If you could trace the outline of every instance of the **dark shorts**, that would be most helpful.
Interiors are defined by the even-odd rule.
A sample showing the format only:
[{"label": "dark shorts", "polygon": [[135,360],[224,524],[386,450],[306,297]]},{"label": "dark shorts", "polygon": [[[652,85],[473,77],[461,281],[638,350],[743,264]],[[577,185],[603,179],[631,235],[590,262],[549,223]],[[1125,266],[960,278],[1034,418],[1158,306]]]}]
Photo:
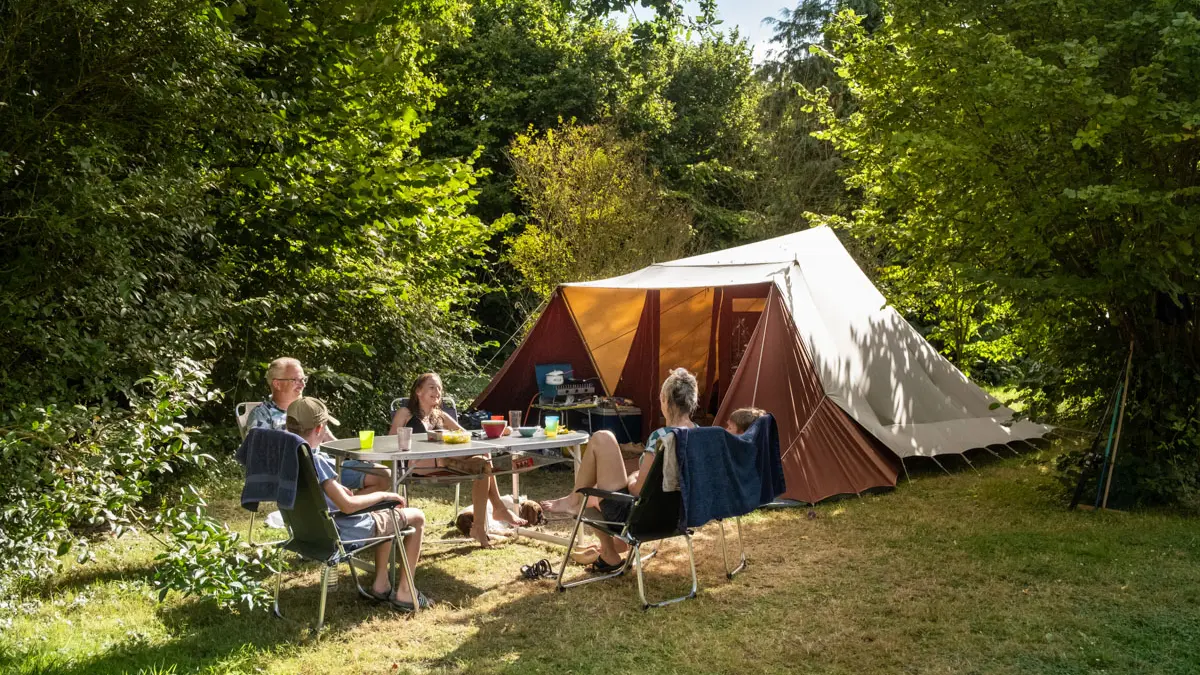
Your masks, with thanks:
[{"label": "dark shorts", "polygon": [[[623,524],[627,520],[632,507],[632,502],[606,499],[601,499],[599,503],[600,510],[603,516],[604,520]],[[631,494],[626,487],[616,491],[614,491],[622,494]]]}]

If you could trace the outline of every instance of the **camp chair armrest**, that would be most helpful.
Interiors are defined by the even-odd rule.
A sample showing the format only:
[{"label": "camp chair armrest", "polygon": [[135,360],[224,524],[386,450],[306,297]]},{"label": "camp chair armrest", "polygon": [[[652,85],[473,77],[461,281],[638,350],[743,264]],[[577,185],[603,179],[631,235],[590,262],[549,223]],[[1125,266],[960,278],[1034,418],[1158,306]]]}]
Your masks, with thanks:
[{"label": "camp chair armrest", "polygon": [[632,495],[622,492],[609,491],[597,488],[581,488],[576,490],[576,493],[586,496],[622,502],[634,502],[637,498]]},{"label": "camp chair armrest", "polygon": [[356,515],[374,512],[375,511],[385,510],[394,507],[399,507],[403,503],[393,500],[385,500],[371,506],[365,507],[356,511],[343,515]]}]

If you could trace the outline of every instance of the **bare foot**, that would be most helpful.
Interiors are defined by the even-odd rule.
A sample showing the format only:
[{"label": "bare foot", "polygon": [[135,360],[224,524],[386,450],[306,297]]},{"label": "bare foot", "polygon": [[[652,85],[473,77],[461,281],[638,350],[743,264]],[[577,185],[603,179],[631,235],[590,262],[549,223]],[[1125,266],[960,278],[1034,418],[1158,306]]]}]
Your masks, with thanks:
[{"label": "bare foot", "polygon": [[578,509],[578,504],[574,504],[572,499],[574,495],[568,495],[568,496],[557,499],[543,501],[539,503],[545,513],[553,513],[568,514],[572,513]]},{"label": "bare foot", "polygon": [[599,557],[600,553],[599,548],[593,545],[585,548],[578,548],[572,551],[570,555],[572,561],[578,564],[585,565],[591,564]]},{"label": "bare foot", "polygon": [[481,548],[487,549],[492,548],[494,544],[500,543],[506,541],[505,537],[499,535],[489,534],[486,529],[480,530],[472,528],[471,536],[479,543]]},{"label": "bare foot", "polygon": [[514,526],[525,526],[529,524],[527,520],[514,515],[506,508],[504,509],[500,509],[497,515],[497,519]]}]

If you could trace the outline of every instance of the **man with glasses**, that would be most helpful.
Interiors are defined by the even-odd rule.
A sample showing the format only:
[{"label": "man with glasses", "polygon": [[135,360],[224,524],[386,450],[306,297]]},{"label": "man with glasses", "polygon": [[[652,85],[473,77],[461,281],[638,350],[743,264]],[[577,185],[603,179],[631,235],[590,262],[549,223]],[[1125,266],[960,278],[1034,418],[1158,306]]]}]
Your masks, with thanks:
[{"label": "man with glasses", "polygon": [[[307,381],[302,365],[296,358],[282,357],[272,361],[267,370],[266,378],[272,393],[250,412],[247,421],[247,429],[262,428],[281,430],[286,429],[287,409],[292,403],[301,398]],[[359,495],[391,489],[390,472],[384,467],[368,462],[353,460],[344,460],[339,482]],[[327,426],[322,424],[320,442],[332,441],[336,439]],[[338,421],[330,416],[329,423],[337,425]]]},{"label": "man with glasses", "polygon": [[[272,393],[250,412],[247,422],[247,428],[268,428],[278,430],[285,429],[287,407],[301,397],[307,380],[299,360],[289,357],[283,357],[273,360],[267,369],[266,378]],[[322,441],[332,440],[333,436],[326,430],[327,437]]]}]

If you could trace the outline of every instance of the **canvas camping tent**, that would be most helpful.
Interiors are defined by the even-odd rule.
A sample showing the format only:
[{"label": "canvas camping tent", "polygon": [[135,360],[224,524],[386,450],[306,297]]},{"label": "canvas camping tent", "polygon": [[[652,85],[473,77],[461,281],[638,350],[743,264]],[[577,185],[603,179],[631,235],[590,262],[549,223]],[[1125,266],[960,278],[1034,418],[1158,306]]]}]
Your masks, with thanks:
[{"label": "canvas camping tent", "polygon": [[657,423],[659,385],[670,368],[682,366],[696,374],[701,384],[701,406],[716,410],[715,423],[721,425],[735,408],[754,405],[772,412],[777,417],[789,498],[812,503],[834,495],[896,484],[900,457],[933,456],[1043,436],[1049,428],[1027,421],[1010,422],[1013,413],[969,380],[930,345],[886,302],[829,228],[821,227],[765,241],[652,266],[615,278],[560,286],[528,335],[477,400],[477,407],[495,411],[527,407],[536,397],[535,363],[572,363],[577,378],[596,377],[607,394],[632,398],[642,409],[646,431]]}]

